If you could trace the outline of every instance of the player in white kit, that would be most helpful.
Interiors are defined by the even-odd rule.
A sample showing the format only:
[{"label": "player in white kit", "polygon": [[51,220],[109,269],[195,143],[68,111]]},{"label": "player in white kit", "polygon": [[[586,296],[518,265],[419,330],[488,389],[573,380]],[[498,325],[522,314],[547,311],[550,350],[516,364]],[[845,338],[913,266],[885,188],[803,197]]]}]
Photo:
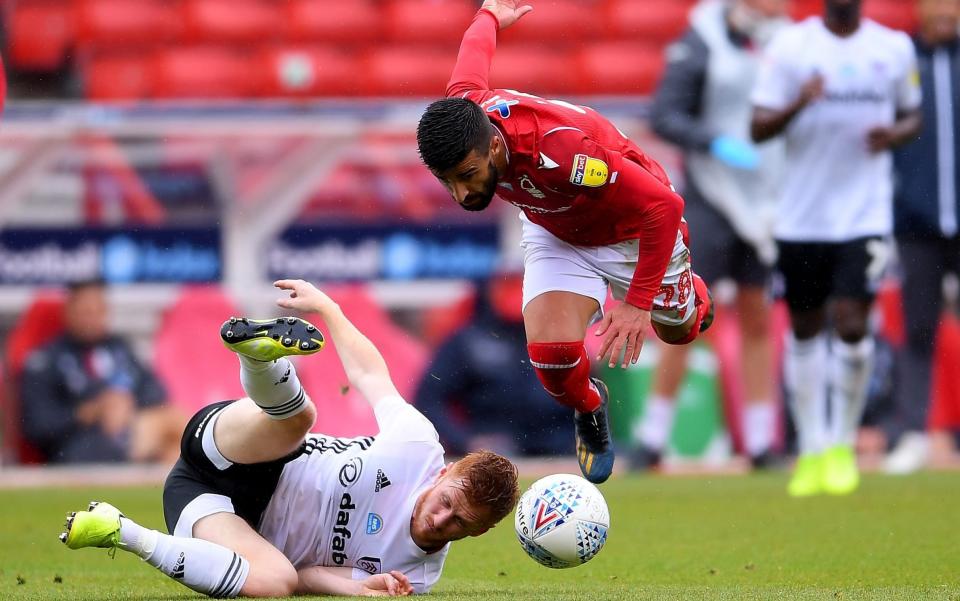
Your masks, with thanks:
[{"label": "player in white kit", "polygon": [[909,141],[919,130],[920,91],[913,46],[908,36],[860,17],[860,0],[825,0],[824,18],[813,17],[783,30],[769,44],[753,93],[752,138],[759,142],[784,133],[786,145],[786,176],[774,226],[779,252],[777,268],[783,279],[793,335],[787,346],[785,375],[798,434],[799,459],[787,491],[794,497],[821,493],[848,494],[860,483],[852,447],[865,403],[874,347],[866,325],[870,306],[889,255],[888,237],[892,234],[892,147]]},{"label": "player in white kit", "polygon": [[225,345],[239,355],[245,398],[206,406],[188,423],[181,445],[181,457],[166,481],[162,503],[169,535],[140,526],[106,503],[92,503],[89,509],[69,515],[61,540],[70,548],[103,547],[128,550],[189,588],[213,597],[264,597],[315,594],[394,596],[428,592],[439,578],[450,541],[483,534],[512,510],[519,494],[516,468],[508,459],[490,452],[473,453],[455,463],[445,463],[434,425],[398,395],[381,354],[328,296],[302,280],[280,280],[274,285],[291,293],[277,302],[283,308],[319,314],[326,324],[350,382],[370,402],[380,429],[375,436],[340,438],[308,433],[316,418],[316,408],[305,393],[286,355],[311,354],[323,346],[323,337],[311,323],[292,317],[261,321],[231,318],[220,330]]}]

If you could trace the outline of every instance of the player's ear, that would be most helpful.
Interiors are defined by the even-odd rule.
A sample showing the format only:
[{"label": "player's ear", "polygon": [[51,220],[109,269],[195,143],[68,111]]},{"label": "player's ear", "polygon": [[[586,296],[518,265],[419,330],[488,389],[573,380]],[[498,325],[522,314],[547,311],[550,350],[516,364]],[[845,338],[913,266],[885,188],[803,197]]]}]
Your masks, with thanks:
[{"label": "player's ear", "polygon": [[499,152],[502,145],[502,141],[498,135],[495,134],[491,136],[489,151],[490,156],[495,156]]},{"label": "player's ear", "polygon": [[441,479],[453,468],[454,464],[453,462],[449,462],[444,466],[441,469],[437,477],[437,482]]}]

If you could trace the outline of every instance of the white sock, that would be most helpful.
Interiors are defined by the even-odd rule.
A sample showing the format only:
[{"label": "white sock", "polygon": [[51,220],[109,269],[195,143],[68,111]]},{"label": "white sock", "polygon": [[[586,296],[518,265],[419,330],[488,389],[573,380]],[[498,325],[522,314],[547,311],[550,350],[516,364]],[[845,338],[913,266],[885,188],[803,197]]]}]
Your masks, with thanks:
[{"label": "white sock", "polygon": [[826,398],[827,339],[822,333],[808,340],[799,341],[792,334],[788,337],[785,361],[785,377],[787,386],[790,391],[790,406],[798,436],[798,447],[801,455],[820,453],[825,449],[827,431]]},{"label": "white sock", "polygon": [[745,450],[749,456],[756,457],[770,450],[773,441],[776,428],[776,409],[772,402],[766,401],[748,401],[743,412],[742,423]]},{"label": "white sock", "polygon": [[133,553],[168,576],[195,591],[214,597],[237,597],[249,573],[250,566],[248,561],[230,549],[209,541],[194,538],[176,537],[143,527],[126,518],[121,518],[121,548]]},{"label": "white sock", "polygon": [[649,398],[643,417],[635,431],[636,438],[648,449],[661,452],[666,446],[672,431],[675,409],[675,403],[667,397],[656,395]]},{"label": "white sock", "polygon": [[292,417],[303,411],[306,406],[308,399],[297,376],[295,368],[287,358],[283,357],[271,362],[258,361],[242,355],[238,355],[241,364],[240,379],[245,392],[271,419],[280,420]]},{"label": "white sock", "polygon": [[846,343],[836,338],[832,340],[830,362],[831,387],[830,398],[831,432],[830,441],[832,445],[843,445],[852,447],[856,439],[856,435],[866,403],[869,383],[874,361],[874,340],[870,335],[855,344]]}]

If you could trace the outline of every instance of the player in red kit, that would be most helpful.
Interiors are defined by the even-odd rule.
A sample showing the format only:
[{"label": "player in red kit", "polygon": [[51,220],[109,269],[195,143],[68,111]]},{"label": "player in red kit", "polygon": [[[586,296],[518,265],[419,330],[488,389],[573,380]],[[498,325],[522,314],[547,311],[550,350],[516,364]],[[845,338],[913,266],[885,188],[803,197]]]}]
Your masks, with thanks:
[{"label": "player in red kit", "polygon": [[[510,0],[486,0],[465,34],[445,98],[429,105],[419,123],[416,137],[422,159],[464,209],[478,211],[487,207],[495,194],[522,210],[524,263],[523,314],[531,363],[545,389],[559,402],[575,409],[576,449],[581,471],[590,482],[603,482],[611,475],[614,459],[607,420],[607,391],[600,379],[592,378],[583,342],[587,327],[598,318],[602,319],[596,335],[604,336],[597,359],[624,366],[637,360],[651,321],[658,337],[670,344],[688,344],[712,322],[712,306],[706,286],[690,269],[682,200],[675,192],[662,168],[605,118],[588,108],[509,90],[491,90],[487,80],[499,30],[510,26],[533,8]],[[604,315],[601,310],[609,288],[620,302]]]}]

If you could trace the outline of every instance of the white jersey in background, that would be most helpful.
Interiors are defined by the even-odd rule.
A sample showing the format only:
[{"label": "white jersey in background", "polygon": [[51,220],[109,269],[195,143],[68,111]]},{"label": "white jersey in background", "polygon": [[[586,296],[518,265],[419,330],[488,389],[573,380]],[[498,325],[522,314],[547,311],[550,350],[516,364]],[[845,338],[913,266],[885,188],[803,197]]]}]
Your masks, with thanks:
[{"label": "white jersey in background", "polygon": [[864,18],[855,34],[843,39],[828,30],[820,17],[812,17],[779,32],[768,47],[751,99],[754,106],[781,111],[800,96],[801,87],[819,73],[824,79],[824,96],[802,109],[786,129],[786,160],[784,189],[778,205],[775,237],[787,241],[836,242],[892,233],[892,161],[891,152],[870,153],[866,136],[873,127],[892,125],[897,112],[918,109],[921,99],[913,44],[908,36]]},{"label": "white jersey in background", "polygon": [[435,428],[425,417],[398,396],[378,402],[375,412],[380,431],[375,437],[341,438],[312,434],[307,436],[307,452],[285,466],[276,489],[263,515],[258,531],[285,555],[297,569],[318,565],[353,568],[353,579],[362,579],[368,575],[398,570],[407,576],[416,593],[426,593],[439,578],[449,546],[429,555],[416,545],[411,536],[410,523],[416,501],[422,492],[434,482],[443,465],[443,452]]}]

